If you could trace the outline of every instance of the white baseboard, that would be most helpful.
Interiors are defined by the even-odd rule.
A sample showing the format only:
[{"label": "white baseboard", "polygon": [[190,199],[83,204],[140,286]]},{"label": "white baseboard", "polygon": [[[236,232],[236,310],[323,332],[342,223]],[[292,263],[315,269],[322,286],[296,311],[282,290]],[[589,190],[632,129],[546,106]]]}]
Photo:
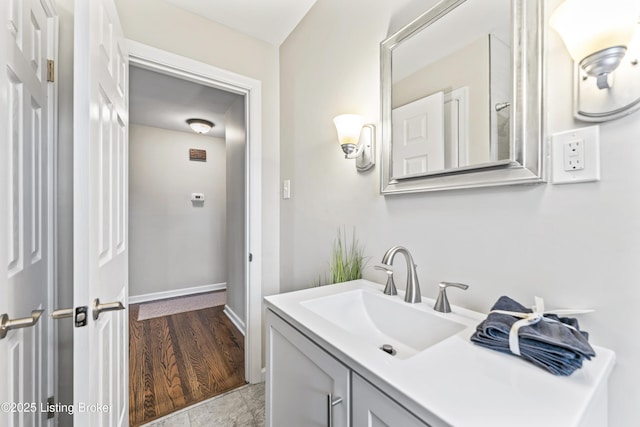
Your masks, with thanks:
[{"label": "white baseboard", "polygon": [[216,283],[218,284],[213,284],[187,288],[152,293],[134,296],[129,296],[128,301],[129,304],[135,304],[150,301],[171,298],[207,292],[222,290],[226,290],[226,283]]},{"label": "white baseboard", "polygon": [[224,313],[229,319],[238,329],[242,334],[244,337],[246,331],[245,322],[231,309],[230,309],[228,305],[225,305],[225,307],[223,311]]}]

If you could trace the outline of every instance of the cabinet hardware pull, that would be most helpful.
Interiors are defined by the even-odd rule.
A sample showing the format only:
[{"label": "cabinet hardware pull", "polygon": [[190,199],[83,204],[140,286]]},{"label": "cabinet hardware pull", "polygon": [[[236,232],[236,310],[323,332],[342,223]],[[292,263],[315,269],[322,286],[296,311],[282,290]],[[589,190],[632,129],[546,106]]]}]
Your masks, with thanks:
[{"label": "cabinet hardware pull", "polygon": [[327,394],[327,426],[329,427],[333,427],[333,407],[343,402],[343,401],[342,397],[334,397],[332,393]]}]

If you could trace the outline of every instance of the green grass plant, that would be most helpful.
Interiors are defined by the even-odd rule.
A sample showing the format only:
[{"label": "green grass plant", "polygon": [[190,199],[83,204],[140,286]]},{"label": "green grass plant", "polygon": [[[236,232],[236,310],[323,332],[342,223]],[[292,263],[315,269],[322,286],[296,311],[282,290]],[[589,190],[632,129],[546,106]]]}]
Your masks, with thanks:
[{"label": "green grass plant", "polygon": [[330,284],[343,282],[362,278],[362,274],[367,262],[364,256],[364,248],[360,245],[354,228],[350,243],[348,242],[346,230],[343,228],[342,230],[338,229],[338,234],[333,244],[330,262]]}]

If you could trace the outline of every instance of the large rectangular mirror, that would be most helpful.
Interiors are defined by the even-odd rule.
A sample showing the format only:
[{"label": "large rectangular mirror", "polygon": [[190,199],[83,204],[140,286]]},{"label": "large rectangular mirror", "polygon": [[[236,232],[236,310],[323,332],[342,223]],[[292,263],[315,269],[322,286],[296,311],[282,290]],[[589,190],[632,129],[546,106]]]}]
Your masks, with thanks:
[{"label": "large rectangular mirror", "polygon": [[382,85],[382,163],[381,190],[383,194],[403,193],[538,182],[542,182],[542,55],[544,0],[443,0],[381,43]]}]

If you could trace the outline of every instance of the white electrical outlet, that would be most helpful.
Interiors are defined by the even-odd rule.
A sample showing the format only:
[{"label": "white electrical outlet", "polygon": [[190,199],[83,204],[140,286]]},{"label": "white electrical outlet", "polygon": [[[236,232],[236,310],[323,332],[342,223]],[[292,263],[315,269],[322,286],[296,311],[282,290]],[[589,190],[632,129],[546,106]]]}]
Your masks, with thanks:
[{"label": "white electrical outlet", "polygon": [[553,184],[576,183],[594,181],[598,181],[600,177],[599,138],[599,126],[591,126],[553,134],[551,140],[551,181]]},{"label": "white electrical outlet", "polygon": [[575,171],[584,169],[584,141],[580,139],[579,140],[575,140],[564,143],[563,163],[565,171]]}]

